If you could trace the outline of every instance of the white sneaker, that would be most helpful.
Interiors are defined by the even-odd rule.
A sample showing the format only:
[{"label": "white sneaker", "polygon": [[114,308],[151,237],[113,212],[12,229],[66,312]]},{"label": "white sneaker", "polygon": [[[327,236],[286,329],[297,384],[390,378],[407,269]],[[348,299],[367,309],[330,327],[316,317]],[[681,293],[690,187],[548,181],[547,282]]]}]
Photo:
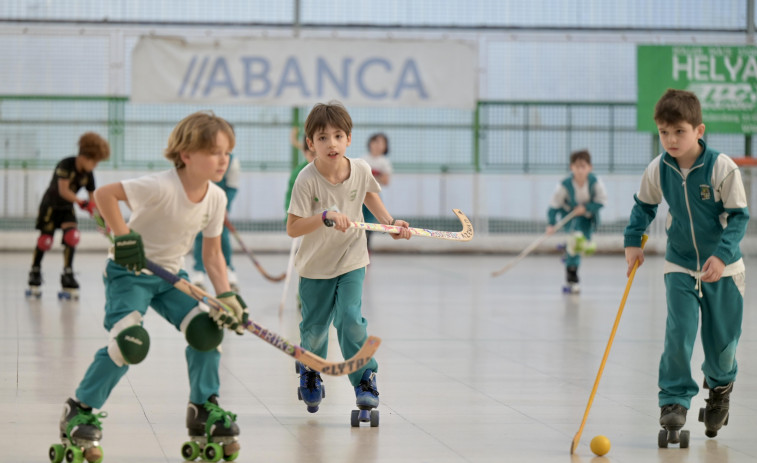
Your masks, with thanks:
[{"label": "white sneaker", "polygon": [[192,284],[201,288],[204,288],[205,274],[204,272],[200,271],[194,271],[190,273],[190,281]]},{"label": "white sneaker", "polygon": [[227,276],[231,290],[234,292],[238,293],[239,292],[239,288],[238,279],[236,273],[232,269],[227,267]]}]

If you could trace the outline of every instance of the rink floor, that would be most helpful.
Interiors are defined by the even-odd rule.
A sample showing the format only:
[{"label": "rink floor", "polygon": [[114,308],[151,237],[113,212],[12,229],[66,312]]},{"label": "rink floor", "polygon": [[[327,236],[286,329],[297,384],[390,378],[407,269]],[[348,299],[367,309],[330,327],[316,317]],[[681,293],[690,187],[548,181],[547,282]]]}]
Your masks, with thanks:
[{"label": "rink floor", "polygon": [[[625,263],[621,254],[587,257],[580,271],[583,292],[575,297],[561,294],[563,267],[557,255],[531,256],[497,279],[489,275],[514,256],[449,254],[375,254],[365,280],[363,310],[371,333],[384,339],[379,351],[380,426],[349,426],[355,395],[346,377],[325,377],[327,395],[318,414],[309,414],[297,399],[294,360],[256,337],[227,335],[223,347],[221,404],[235,413],[242,432],[240,462],[386,463],[531,462],[684,462],[733,463],[757,461],[757,341],[756,292],[747,292],[742,337],[738,352],[740,372],[732,395],[730,424],[714,439],[707,439],[696,412],[704,404],[705,390],[694,399],[686,428],[691,431],[690,449],[658,449],[657,373],[666,316],[661,257],[650,257],[636,277],[576,454],[570,455],[571,440],[578,431],[626,284]],[[82,288],[80,301],[57,300],[62,253],[50,252],[42,265],[46,283],[39,301],[23,297],[31,253],[2,253],[0,332],[0,440],[3,444],[2,462],[47,462],[48,446],[56,441],[63,402],[72,395],[96,351],[108,341],[102,325],[104,296],[101,277],[105,257],[100,253],[77,253],[75,267]],[[180,447],[187,437],[184,422],[188,394],[183,337],[151,310],[144,323],[153,341],[146,361],[131,368],[103,408],[110,415],[103,421],[105,462],[181,462]],[[283,314],[278,315],[284,284],[265,281],[244,254],[233,256],[246,299],[257,322],[297,344],[299,316],[295,302],[296,280],[290,285]],[[287,254],[259,254],[258,259],[272,275],[285,271]],[[612,441],[611,453],[598,460],[589,449],[590,438],[601,433]],[[702,350],[698,344],[692,364],[701,381]],[[338,347],[331,335],[329,359],[340,360]],[[747,260],[747,285],[757,270],[754,259]]]}]

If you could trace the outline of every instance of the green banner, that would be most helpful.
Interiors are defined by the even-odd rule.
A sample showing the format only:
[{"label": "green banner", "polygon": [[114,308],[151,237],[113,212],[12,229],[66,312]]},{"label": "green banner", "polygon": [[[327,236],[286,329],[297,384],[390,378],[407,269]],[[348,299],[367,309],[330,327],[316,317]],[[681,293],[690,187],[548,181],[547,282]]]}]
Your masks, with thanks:
[{"label": "green banner", "polygon": [[696,94],[702,106],[703,118],[708,133],[757,133],[757,46],[702,46],[676,45],[672,46],[638,45],[637,50],[637,83],[638,89],[637,112],[637,130],[657,132],[653,117],[655,104],[668,88],[687,90]]}]

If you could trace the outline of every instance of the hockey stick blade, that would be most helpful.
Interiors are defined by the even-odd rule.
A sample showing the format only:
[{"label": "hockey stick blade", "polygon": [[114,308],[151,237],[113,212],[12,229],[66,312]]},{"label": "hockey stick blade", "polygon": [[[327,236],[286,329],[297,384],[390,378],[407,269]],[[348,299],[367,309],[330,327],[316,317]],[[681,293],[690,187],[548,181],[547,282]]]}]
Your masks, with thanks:
[{"label": "hockey stick blade", "polygon": [[[359,351],[352,358],[339,362],[328,361],[301,347],[289,342],[277,334],[265,328],[249,319],[245,326],[246,330],[299,361],[310,368],[332,376],[341,376],[358,371],[367,364],[374,355],[381,342],[380,338],[370,335]],[[189,296],[218,310],[222,310],[226,312],[233,312],[227,305],[191,283],[169,272],[154,262],[147,260],[147,269],[153,273],[171,284],[176,288]]]},{"label": "hockey stick blade", "polygon": [[273,282],[277,282],[282,281],[286,277],[286,273],[277,276],[273,276],[266,272],[262,266],[257,260],[251,250],[248,249],[244,243],[241,237],[235,228],[231,223],[228,218],[225,217],[224,224],[235,238],[242,249],[250,258],[256,267],[263,277]]},{"label": "hockey stick blade", "polygon": [[557,223],[552,233],[545,233],[543,234],[528,246],[517,256],[502,268],[496,271],[492,272],[492,277],[498,276],[506,272],[512,268],[534,250],[542,243],[551,236],[558,231],[575,216],[576,211],[574,209]]},{"label": "hockey stick blade", "polygon": [[[472,240],[474,235],[473,227],[471,222],[465,214],[460,209],[453,209],[453,211],[461,222],[463,229],[459,232],[442,231],[427,229],[407,227],[413,236],[417,236],[456,241],[466,242]],[[360,222],[351,222],[349,227],[365,230],[393,234],[399,234],[403,227],[399,226]]]},{"label": "hockey stick blade", "polygon": [[[637,270],[639,266],[639,262],[637,259],[629,275],[623,296],[612,328],[596,378],[579,428],[572,441],[570,451],[572,456],[577,447],[589,414],[606,362],[608,358],[613,341],[618,328],[621,317]],[[641,245],[642,250],[648,239],[648,235],[643,235]]]}]

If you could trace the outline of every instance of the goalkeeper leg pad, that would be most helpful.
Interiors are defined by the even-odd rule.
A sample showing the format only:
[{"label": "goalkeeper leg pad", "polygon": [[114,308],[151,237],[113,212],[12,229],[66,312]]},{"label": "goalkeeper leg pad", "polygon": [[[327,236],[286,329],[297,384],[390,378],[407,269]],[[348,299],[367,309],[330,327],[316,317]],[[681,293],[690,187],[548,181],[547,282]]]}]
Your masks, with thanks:
[{"label": "goalkeeper leg pad", "polygon": [[208,313],[199,308],[205,304],[200,303],[186,315],[181,324],[181,331],[184,332],[188,344],[195,349],[202,352],[209,351],[215,349],[221,344],[224,334],[224,330],[218,326]]},{"label": "goalkeeper leg pad", "polygon": [[134,311],[116,323],[110,331],[110,337],[107,350],[110,357],[116,365],[120,366],[137,364],[144,360],[149,350],[150,340],[148,333],[141,325],[142,317],[139,312]]}]

